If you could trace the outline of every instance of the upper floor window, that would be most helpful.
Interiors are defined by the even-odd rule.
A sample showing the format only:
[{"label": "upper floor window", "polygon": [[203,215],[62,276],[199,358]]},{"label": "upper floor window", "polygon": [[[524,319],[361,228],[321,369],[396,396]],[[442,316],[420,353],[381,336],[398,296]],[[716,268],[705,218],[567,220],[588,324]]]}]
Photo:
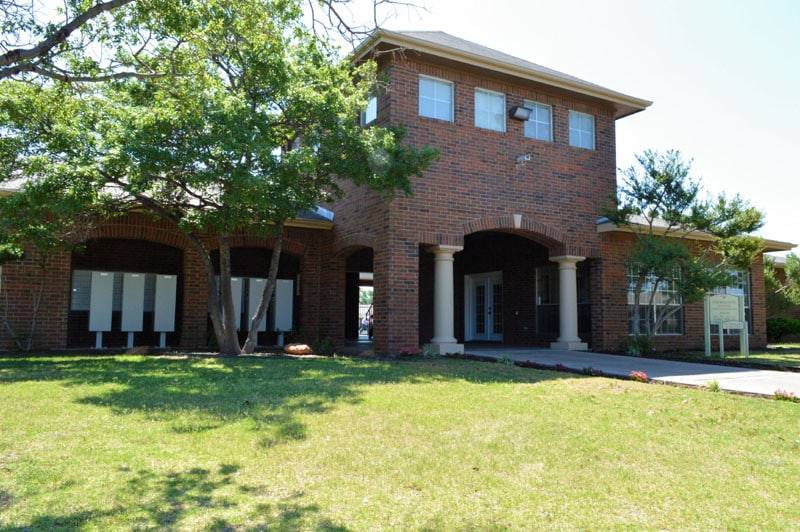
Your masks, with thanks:
[{"label": "upper floor window", "polygon": [[505,96],[504,94],[482,89],[475,89],[475,126],[481,128],[504,132],[506,128],[505,120],[506,112]]},{"label": "upper floor window", "polygon": [[447,81],[435,78],[420,76],[419,81],[419,115],[422,116],[453,122],[453,84]]},{"label": "upper floor window", "polygon": [[532,110],[530,118],[524,123],[524,133],[526,137],[546,141],[552,141],[552,108],[548,105],[541,104],[533,102],[526,101],[524,106]]},{"label": "upper floor window", "polygon": [[594,121],[594,117],[591,115],[574,111],[569,111],[569,145],[592,150],[595,148]]},{"label": "upper floor window", "polygon": [[361,125],[365,126],[373,122],[377,117],[377,96],[372,96],[369,100],[366,109],[361,112]]}]

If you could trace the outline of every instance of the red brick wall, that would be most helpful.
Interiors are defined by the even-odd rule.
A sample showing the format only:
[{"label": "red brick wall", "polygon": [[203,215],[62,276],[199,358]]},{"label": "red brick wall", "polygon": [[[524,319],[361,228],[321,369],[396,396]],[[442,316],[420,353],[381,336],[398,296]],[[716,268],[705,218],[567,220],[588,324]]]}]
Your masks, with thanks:
[{"label": "red brick wall", "polygon": [[[413,197],[399,196],[389,203],[372,192],[343,184],[347,196],[330,206],[336,214],[334,250],[347,254],[348,245],[371,245],[375,253],[375,349],[380,352],[394,352],[417,345],[432,334],[431,313],[432,268],[419,255],[431,244],[463,245],[465,235],[478,231],[501,229],[535,240],[548,248],[551,256],[568,253],[600,258],[600,241],[595,228],[601,207],[616,190],[614,111],[608,106],[486,71],[468,71],[452,63],[433,61],[408,50],[403,56],[383,55],[381,68],[389,80],[388,90],[379,96],[379,123],[403,124],[408,132],[407,141],[417,147],[428,145],[440,150],[441,158],[426,171],[424,178],[412,178]],[[507,108],[529,99],[553,106],[553,143],[524,138],[522,122],[508,119],[505,134],[474,127],[474,92],[477,87],[505,93]],[[455,118],[453,123],[418,117],[418,82],[420,73],[453,81],[455,89]],[[568,110],[590,113],[595,117],[595,151],[568,146]],[[463,298],[455,316],[457,330],[463,329]],[[511,214],[523,214],[522,230],[514,231]],[[515,157],[530,153],[533,160],[519,167]]]},{"label": "red brick wall", "polygon": [[[601,330],[601,336],[593,336],[596,340],[593,349],[611,351],[619,349],[623,338],[628,336],[627,280],[625,258],[633,239],[632,235],[621,233],[603,235],[604,259],[599,277],[601,306],[593,305],[593,313]],[[704,350],[704,317],[703,301],[684,306],[684,335],[660,335],[655,337],[655,348],[660,351],[677,350]],[[750,332],[749,342],[751,348],[760,348],[766,346],[766,318],[763,267],[762,256],[750,267],[751,301],[751,311],[753,318],[753,328]],[[738,350],[738,342],[731,336],[726,345]],[[717,337],[712,337],[712,344],[716,350],[718,344]]]},{"label": "red brick wall", "polygon": [[[157,221],[141,214],[132,214],[100,225],[88,237],[101,243],[105,239],[112,239],[118,243],[125,240],[137,240],[167,245],[183,251],[183,292],[180,346],[188,348],[207,346],[208,299],[205,269],[201,258],[186,237],[164,220]],[[325,231],[290,227],[286,229],[283,251],[287,256],[294,255],[300,260],[300,322],[297,327],[303,327],[313,338],[320,335],[320,275],[322,259],[330,253],[330,233]],[[61,253],[47,261],[47,283],[38,321],[34,345],[35,349],[58,349],[66,346],[71,276],[71,254]],[[24,331],[30,322],[32,314],[31,290],[36,287],[35,266],[29,258],[20,262],[3,265],[2,290],[7,293],[11,311],[9,317],[16,331]],[[272,242],[240,234],[232,240],[233,247],[272,248]],[[0,334],[0,349],[14,349],[8,331],[2,330]],[[135,264],[138,259],[134,256],[125,259],[124,245],[118,253],[117,262]],[[217,246],[212,239],[205,243],[210,250]],[[264,264],[264,276],[269,265]]]},{"label": "red brick wall", "polygon": [[[45,272],[46,280],[39,304],[39,310],[33,337],[33,349],[44,349],[62,347],[66,342],[68,317],[65,310],[69,305],[70,285],[70,258],[68,253],[56,253],[45,261]],[[0,281],[0,308],[7,313],[8,320],[16,336],[26,343],[31,326],[35,299],[38,297],[42,272],[34,249],[27,247],[25,260],[2,265],[2,277]],[[10,332],[4,328],[0,332],[0,349],[15,349]]]}]

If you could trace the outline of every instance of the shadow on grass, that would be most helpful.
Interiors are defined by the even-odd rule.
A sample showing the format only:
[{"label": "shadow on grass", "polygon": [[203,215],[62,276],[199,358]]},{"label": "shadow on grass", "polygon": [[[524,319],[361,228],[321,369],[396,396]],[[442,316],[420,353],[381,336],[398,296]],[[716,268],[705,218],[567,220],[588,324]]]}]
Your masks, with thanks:
[{"label": "shadow on grass", "polygon": [[[265,449],[306,438],[308,429],[303,419],[310,414],[323,413],[343,403],[359,403],[371,386],[404,383],[466,382],[473,383],[533,383],[576,376],[476,361],[426,358],[387,360],[349,358],[289,359],[280,357],[226,358],[120,356],[116,357],[72,357],[0,358],[0,392],[10,401],[25,399],[15,395],[14,383],[36,382],[70,389],[69,400],[102,408],[120,416],[133,414],[157,421],[177,435],[211,430],[235,422],[257,434],[257,444]],[[129,493],[137,508],[101,508],[77,512],[30,514],[21,529],[86,528],[105,520],[125,520],[143,528],[171,529],[181,528],[206,511],[221,515],[209,525],[211,530],[293,530],[306,527],[322,530],[347,530],[322,516],[323,510],[299,493],[275,500],[268,486],[244,486],[237,481],[238,464],[222,464],[215,468],[196,468],[183,471],[161,471],[146,469],[129,470],[119,496]],[[234,507],[262,496],[272,500],[247,510],[236,522],[227,522],[225,514],[242,515]],[[0,510],[13,506],[12,494],[0,491]]]},{"label": "shadow on grass", "polygon": [[[195,468],[185,472],[176,472],[165,474],[157,474],[147,470],[138,471],[127,485],[139,501],[139,510],[145,513],[143,521],[131,524],[135,527],[165,529],[181,528],[186,524],[181,521],[190,514],[224,510],[238,506],[239,493],[249,494],[268,491],[268,487],[239,485],[234,478],[240,467],[230,464],[224,464],[216,471],[200,468]],[[302,504],[304,493],[296,493],[274,504],[258,504],[247,518],[248,524],[245,528],[238,523],[231,523],[223,518],[216,518],[203,529],[219,531],[240,530],[297,530],[312,524],[315,530],[348,530],[327,520],[316,516],[321,511],[317,504]],[[235,490],[226,490],[226,486],[236,486]]]},{"label": "shadow on grass", "polygon": [[41,515],[36,517],[28,524],[24,526],[7,527],[1,528],[5,532],[28,532],[32,530],[78,530],[89,524],[94,520],[103,517],[112,515],[117,512],[104,512],[93,510],[87,510],[63,515]]},{"label": "shadow on grass", "polygon": [[57,382],[61,386],[85,387],[85,394],[76,402],[107,408],[117,414],[143,413],[149,419],[166,423],[177,434],[208,431],[230,423],[246,420],[260,433],[262,447],[269,448],[282,443],[306,438],[306,428],[299,416],[327,412],[339,402],[354,403],[361,401],[365,390],[372,385],[395,383],[419,383],[460,380],[475,383],[510,382],[534,382],[567,376],[553,372],[526,370],[485,362],[442,359],[383,360],[340,358],[290,359],[281,357],[219,358],[119,356],[106,357],[0,358],[0,384],[27,381]]}]

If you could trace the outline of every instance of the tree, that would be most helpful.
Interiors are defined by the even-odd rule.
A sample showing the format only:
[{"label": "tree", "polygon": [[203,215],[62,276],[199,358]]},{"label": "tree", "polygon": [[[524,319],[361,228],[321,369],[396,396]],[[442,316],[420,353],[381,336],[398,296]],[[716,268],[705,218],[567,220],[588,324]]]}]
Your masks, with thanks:
[{"label": "tree", "polygon": [[[190,2],[181,3],[170,0],[109,0],[103,1],[63,0],[58,7],[35,0],[0,0],[0,79],[30,79],[45,78],[66,82],[97,82],[117,79],[157,77],[164,76],[174,68],[172,62],[184,42],[179,39],[173,39],[175,24],[186,18]],[[287,4],[304,7],[309,13],[309,31],[321,38],[340,38],[353,45],[365,38],[382,23],[387,13],[402,7],[418,9],[415,4],[401,0],[372,0],[371,23],[357,22],[349,11],[353,0],[288,0]],[[164,68],[165,59],[169,64]]]},{"label": "tree", "polygon": [[[15,151],[2,159],[6,176],[23,175],[32,183],[49,183],[82,202],[87,212],[122,213],[135,207],[170,222],[186,235],[204,261],[212,327],[223,355],[252,350],[274,286],[285,221],[341,194],[340,180],[347,179],[387,195],[410,191],[409,176],[419,175],[436,155],[431,149],[418,150],[404,144],[402,128],[359,127],[355,119],[377,82],[374,63],[354,64],[338,58],[335,49],[302,24],[301,3],[283,0],[188,0],[180,4],[179,18],[161,23],[165,43],[181,43],[162,64],[151,63],[153,70],[166,75],[125,77],[91,84],[68,84],[5,82],[0,98],[6,145]],[[230,238],[240,232],[276,239],[267,284],[244,347],[239,345],[231,289]],[[206,242],[214,237],[219,251],[219,293],[216,269]]]},{"label": "tree", "polygon": [[[663,154],[651,151],[636,156],[637,163],[622,172],[623,181],[612,206],[603,210],[605,216],[612,222],[631,231],[635,239],[626,259],[630,288],[633,294],[632,333],[637,336],[645,333],[649,342],[665,321],[681,308],[679,304],[699,301],[708,291],[730,284],[729,269],[748,268],[763,246],[760,238],[749,235],[763,225],[763,214],[738,196],[730,199],[723,194],[711,200],[702,199],[700,184],[690,177],[691,162],[684,161],[678,151],[670,150]],[[707,245],[697,245],[694,237],[702,237]],[[658,292],[669,283],[670,290]],[[643,302],[646,306],[644,317],[641,312]],[[654,312],[654,303],[658,303],[658,311]],[[643,328],[642,317],[648,327]]]},{"label": "tree", "polygon": [[769,257],[765,257],[764,265],[767,317],[771,318],[779,315],[800,304],[800,257],[791,252],[786,258],[783,270],[783,275],[779,275],[773,259]]}]

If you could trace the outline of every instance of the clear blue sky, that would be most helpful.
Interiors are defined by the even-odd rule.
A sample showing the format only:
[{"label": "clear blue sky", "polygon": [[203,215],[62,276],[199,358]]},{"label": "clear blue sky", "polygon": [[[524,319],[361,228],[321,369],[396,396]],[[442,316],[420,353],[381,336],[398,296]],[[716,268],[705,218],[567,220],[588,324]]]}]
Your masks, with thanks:
[{"label": "clear blue sky", "polygon": [[800,134],[800,0],[761,0],[757,2],[700,0],[420,0],[428,11],[400,11],[382,25],[391,30],[440,30],[621,92],[655,102],[648,110],[617,121],[617,166],[626,167],[633,163],[633,155],[647,149],[679,149],[686,159],[693,159],[693,174],[709,193],[740,194],[767,214],[767,224],[760,233],[768,239],[800,243],[800,174],[798,161]]}]

